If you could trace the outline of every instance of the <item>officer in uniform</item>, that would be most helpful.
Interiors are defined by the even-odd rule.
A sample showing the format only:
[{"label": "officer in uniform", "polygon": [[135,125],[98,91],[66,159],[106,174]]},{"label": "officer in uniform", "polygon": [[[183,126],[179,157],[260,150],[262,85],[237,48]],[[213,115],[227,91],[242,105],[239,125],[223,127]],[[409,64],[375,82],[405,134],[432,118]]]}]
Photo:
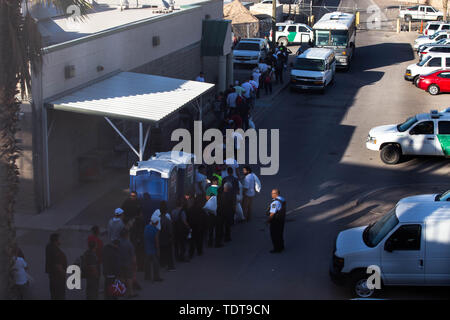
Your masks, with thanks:
[{"label": "officer in uniform", "polygon": [[272,196],[272,201],[269,206],[267,214],[269,217],[267,221],[270,225],[270,232],[271,238],[273,245],[273,250],[269,251],[272,253],[281,253],[284,249],[284,242],[283,237],[286,212],[286,202],[284,198],[280,196],[280,192],[279,189],[273,189],[271,194]]}]

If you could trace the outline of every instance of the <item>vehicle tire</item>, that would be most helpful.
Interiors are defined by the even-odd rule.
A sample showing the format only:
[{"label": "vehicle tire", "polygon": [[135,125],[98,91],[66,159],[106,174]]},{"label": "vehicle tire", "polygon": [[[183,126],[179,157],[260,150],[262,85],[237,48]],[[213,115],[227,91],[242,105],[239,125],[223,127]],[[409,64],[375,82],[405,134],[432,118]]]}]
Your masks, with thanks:
[{"label": "vehicle tire", "polygon": [[436,84],[432,84],[428,87],[427,91],[432,95],[438,95],[440,91],[440,89]]},{"label": "vehicle tire", "polygon": [[365,273],[362,271],[358,271],[353,274],[351,278],[350,285],[350,291],[352,295],[361,298],[371,298],[375,297],[380,290],[381,289],[369,289],[367,286],[367,280],[370,275]]},{"label": "vehicle tire", "polygon": [[405,15],[404,18],[406,22],[412,21],[412,16],[408,15]]},{"label": "vehicle tire", "polygon": [[278,39],[278,43],[283,45],[283,46],[287,47],[287,46],[289,42],[287,38],[285,37],[281,37]]},{"label": "vehicle tire", "polygon": [[415,76],[413,80],[413,84],[417,87],[418,87],[419,79],[420,81],[420,76]]},{"label": "vehicle tire", "polygon": [[437,17],[437,21],[442,21],[443,19],[443,17]]},{"label": "vehicle tire", "polygon": [[386,164],[392,165],[396,164],[400,161],[402,154],[401,149],[396,145],[392,144],[388,144],[383,147],[380,152],[380,157],[382,161]]}]

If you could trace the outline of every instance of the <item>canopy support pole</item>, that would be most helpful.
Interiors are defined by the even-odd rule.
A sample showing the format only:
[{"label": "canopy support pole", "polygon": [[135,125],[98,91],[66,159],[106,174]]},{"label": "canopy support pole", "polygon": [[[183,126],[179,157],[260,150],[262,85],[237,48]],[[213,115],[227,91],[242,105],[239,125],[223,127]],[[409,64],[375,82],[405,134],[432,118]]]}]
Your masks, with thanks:
[{"label": "canopy support pole", "polygon": [[132,150],[140,159],[140,155],[136,150],[126,138],[120,131],[112,122],[108,117],[104,117],[105,119],[112,127],[124,141]]},{"label": "canopy support pole", "polygon": [[146,153],[145,152],[146,147],[150,131],[151,127],[151,125],[149,125],[146,132],[144,140],[142,154]]},{"label": "canopy support pole", "polygon": [[143,127],[142,122],[139,122],[139,161],[143,161]]}]

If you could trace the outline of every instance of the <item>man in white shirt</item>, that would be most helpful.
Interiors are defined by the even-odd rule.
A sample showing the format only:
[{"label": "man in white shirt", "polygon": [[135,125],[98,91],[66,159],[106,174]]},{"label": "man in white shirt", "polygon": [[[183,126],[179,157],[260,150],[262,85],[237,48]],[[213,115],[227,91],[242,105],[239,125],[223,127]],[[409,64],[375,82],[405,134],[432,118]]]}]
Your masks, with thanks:
[{"label": "man in white shirt", "polygon": [[253,91],[253,86],[248,82],[250,81],[243,82],[241,86],[245,89],[244,96],[246,99],[250,99],[251,98],[251,94]]},{"label": "man in white shirt", "polygon": [[26,294],[28,285],[28,275],[26,271],[28,267],[28,266],[25,260],[21,257],[17,256],[17,253],[15,256],[15,262],[13,270],[14,277],[15,283],[15,287],[17,291],[19,300],[23,300],[26,298]]},{"label": "man in white shirt", "polygon": [[243,203],[242,201],[244,215],[247,220],[247,222],[251,220],[252,208],[253,199],[256,194],[255,187],[255,179],[251,169],[248,165],[243,168],[244,177],[243,186],[244,191],[243,196]]},{"label": "man in white shirt", "polygon": [[199,82],[205,82],[204,73],[202,72],[201,71],[195,80]]},{"label": "man in white shirt", "polygon": [[227,104],[228,108],[236,109],[236,102],[238,95],[236,92],[234,88],[233,88],[231,93],[228,94],[227,99]]},{"label": "man in white shirt", "polygon": [[268,65],[266,63],[262,62],[263,63],[259,63],[258,66],[258,67],[262,74],[264,74],[268,69]]},{"label": "man in white shirt", "polygon": [[197,196],[203,196],[203,199],[206,192],[207,183],[206,170],[206,169],[204,165],[200,165],[196,174],[195,181],[195,191]]}]

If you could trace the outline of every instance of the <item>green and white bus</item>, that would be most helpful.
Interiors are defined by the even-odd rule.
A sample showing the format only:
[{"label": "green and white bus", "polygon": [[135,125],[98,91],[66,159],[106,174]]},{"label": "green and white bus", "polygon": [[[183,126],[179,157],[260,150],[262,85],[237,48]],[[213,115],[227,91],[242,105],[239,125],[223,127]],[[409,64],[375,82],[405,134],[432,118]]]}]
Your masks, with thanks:
[{"label": "green and white bus", "polygon": [[336,60],[338,68],[343,68],[347,70],[350,66],[355,50],[356,27],[354,14],[339,12],[332,12],[324,15],[313,27],[314,31],[315,45],[316,47],[329,48],[335,51]]}]

